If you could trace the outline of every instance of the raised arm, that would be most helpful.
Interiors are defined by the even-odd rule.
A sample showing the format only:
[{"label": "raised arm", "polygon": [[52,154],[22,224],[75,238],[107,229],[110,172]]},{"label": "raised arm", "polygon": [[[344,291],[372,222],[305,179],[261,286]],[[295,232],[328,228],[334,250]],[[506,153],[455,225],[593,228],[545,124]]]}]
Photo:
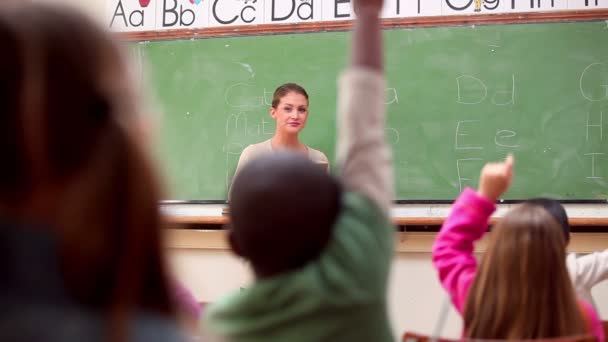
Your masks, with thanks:
[{"label": "raised arm", "polygon": [[473,254],[474,248],[474,242],[480,239],[486,231],[488,224],[488,219],[495,209],[494,203],[499,196],[507,190],[512,180],[512,173],[513,157],[509,156],[505,162],[487,164],[482,171],[479,188],[477,192],[469,188],[464,191],[455,202],[452,209],[434,243],[432,254],[434,266],[437,270],[442,285],[451,297],[454,304],[458,311],[462,312],[468,292],[477,271],[477,262]]},{"label": "raised arm", "polygon": [[440,282],[451,298],[457,310],[462,312],[468,292],[477,271],[477,262],[473,254],[475,241],[479,240],[485,232],[488,226],[488,219],[495,209],[495,204],[480,196],[472,189],[466,188],[453,205],[450,213],[435,240],[432,251],[433,264],[437,270]]},{"label": "raised arm", "polygon": [[363,193],[373,201],[388,215],[393,194],[393,173],[390,149],[385,141],[385,81],[383,75],[382,40],[379,15],[383,4],[383,0],[355,0],[353,4],[357,18],[354,28],[350,67],[339,79],[337,158],[340,176],[347,190]]},{"label": "raised arm", "polygon": [[353,37],[351,56],[351,65],[355,67],[359,67],[371,69],[383,74],[383,47],[382,34],[380,28],[380,14],[383,4],[383,0],[354,0],[354,9],[358,18],[355,22]]}]

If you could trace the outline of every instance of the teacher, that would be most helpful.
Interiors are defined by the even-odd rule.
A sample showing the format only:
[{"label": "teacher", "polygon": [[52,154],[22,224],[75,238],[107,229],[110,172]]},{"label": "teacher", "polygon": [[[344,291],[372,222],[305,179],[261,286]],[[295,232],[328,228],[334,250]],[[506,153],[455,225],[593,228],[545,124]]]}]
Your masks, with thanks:
[{"label": "teacher", "polygon": [[250,145],[243,150],[238,162],[235,174],[249,161],[264,154],[282,150],[288,150],[297,152],[307,156],[311,161],[319,165],[329,171],[329,163],[325,154],[302,143],[299,139],[299,134],[305,127],[309,113],[309,98],[307,93],[304,88],[294,83],[287,83],[278,87],[273,94],[273,98],[272,105],[269,111],[270,115],[276,122],[276,129],[272,138],[260,143]]}]

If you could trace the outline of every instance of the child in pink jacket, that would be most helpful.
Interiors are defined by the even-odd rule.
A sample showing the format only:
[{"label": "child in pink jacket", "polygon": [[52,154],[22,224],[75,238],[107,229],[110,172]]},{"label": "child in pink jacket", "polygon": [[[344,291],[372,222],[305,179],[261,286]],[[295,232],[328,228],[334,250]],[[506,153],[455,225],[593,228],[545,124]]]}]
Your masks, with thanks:
[{"label": "child in pink jacket", "polygon": [[450,295],[453,303],[463,317],[464,337],[481,339],[532,339],[587,335],[592,335],[602,342],[605,337],[598,315],[590,305],[577,299],[566,268],[565,240],[558,222],[542,207],[529,204],[522,204],[508,212],[493,228],[488,240],[487,249],[479,265],[473,254],[474,242],[480,239],[487,230],[489,218],[496,208],[494,203],[510,186],[513,175],[513,157],[509,156],[505,162],[487,164],[482,171],[478,192],[467,187],[455,202],[433,246],[433,262],[438,271],[441,283]]}]

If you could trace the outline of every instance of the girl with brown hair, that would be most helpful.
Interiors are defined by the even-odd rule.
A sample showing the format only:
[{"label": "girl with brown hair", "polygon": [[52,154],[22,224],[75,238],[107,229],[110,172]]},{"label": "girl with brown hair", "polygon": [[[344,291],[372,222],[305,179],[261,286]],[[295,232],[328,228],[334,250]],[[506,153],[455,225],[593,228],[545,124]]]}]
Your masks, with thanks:
[{"label": "girl with brown hair", "polygon": [[545,208],[525,202],[511,210],[493,227],[486,251],[479,266],[473,254],[474,242],[482,237],[487,229],[489,217],[495,210],[495,202],[510,186],[513,175],[513,157],[509,156],[505,162],[487,164],[482,171],[478,191],[467,188],[455,202],[433,246],[433,260],[443,287],[448,291],[457,310],[463,315],[465,337],[477,339],[501,339],[520,340],[591,335],[604,342],[604,334],[597,314],[589,304],[577,300],[565,263],[566,242],[560,225]]},{"label": "girl with brown hair", "polygon": [[4,279],[0,285],[2,307],[0,340],[91,341],[105,340],[170,341],[179,339],[175,309],[170,294],[171,287],[161,245],[161,218],[158,205],[161,193],[156,173],[142,138],[143,124],[127,67],[115,42],[102,30],[78,13],[66,9],[40,4],[18,5],[0,8],[0,39],[3,49],[0,60],[0,151],[3,161],[0,171],[0,270]]}]

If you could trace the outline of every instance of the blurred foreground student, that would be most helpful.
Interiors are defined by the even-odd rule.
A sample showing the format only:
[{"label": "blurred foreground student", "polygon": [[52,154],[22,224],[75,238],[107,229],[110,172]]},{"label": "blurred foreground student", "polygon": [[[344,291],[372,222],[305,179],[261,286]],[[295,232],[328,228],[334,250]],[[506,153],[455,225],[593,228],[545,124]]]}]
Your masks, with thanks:
[{"label": "blurred foreground student", "polygon": [[180,336],[161,244],[161,220],[158,204],[161,195],[156,174],[141,137],[143,126],[127,68],[115,43],[103,31],[79,14],[67,9],[38,4],[0,7],[0,153],[3,162],[0,171],[0,292],[0,341],[180,341]]},{"label": "blurred foreground student", "polygon": [[393,229],[389,217],[389,208],[392,197],[392,166],[390,152],[384,138],[384,101],[385,83],[382,70],[382,43],[379,14],[383,4],[382,0],[358,0],[353,3],[357,16],[353,38],[352,64],[340,78],[338,105],[338,178],[332,177],[304,156],[291,152],[276,153],[250,161],[240,170],[233,183],[230,206],[232,226],[229,233],[230,243],[234,252],[250,262],[256,277],[253,285],[211,306],[206,314],[209,332],[231,341],[394,341],[388,319],[386,295],[389,270],[393,252]]}]

